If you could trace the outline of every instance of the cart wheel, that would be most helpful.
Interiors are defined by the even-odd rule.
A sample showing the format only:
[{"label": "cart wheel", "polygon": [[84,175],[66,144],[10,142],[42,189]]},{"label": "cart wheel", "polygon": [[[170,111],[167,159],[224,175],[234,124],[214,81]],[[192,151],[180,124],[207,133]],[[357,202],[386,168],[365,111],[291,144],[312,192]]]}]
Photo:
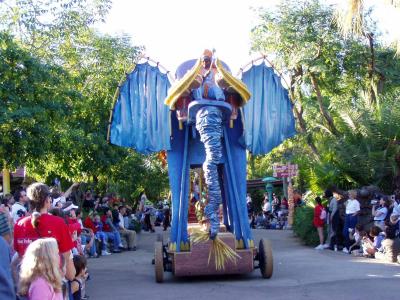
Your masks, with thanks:
[{"label": "cart wheel", "polygon": [[155,243],[155,274],[156,282],[159,283],[163,282],[164,269],[163,254],[163,247],[162,242],[158,241],[156,242]]},{"label": "cart wheel", "polygon": [[261,239],[259,245],[258,253],[260,270],[263,278],[268,278],[268,279],[272,276],[273,270],[273,260],[271,243],[269,240]]}]

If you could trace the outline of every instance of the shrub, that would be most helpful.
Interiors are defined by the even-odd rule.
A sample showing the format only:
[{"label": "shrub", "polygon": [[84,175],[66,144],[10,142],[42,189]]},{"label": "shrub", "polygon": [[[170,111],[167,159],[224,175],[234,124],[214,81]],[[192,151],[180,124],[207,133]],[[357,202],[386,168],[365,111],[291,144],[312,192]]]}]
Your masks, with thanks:
[{"label": "shrub", "polygon": [[[295,209],[294,219],[293,226],[293,231],[306,245],[310,245],[315,246],[319,244],[319,239],[318,234],[316,229],[313,225],[313,217],[314,211],[312,207],[306,206],[302,206]],[[326,237],[326,232],[325,235]]]}]

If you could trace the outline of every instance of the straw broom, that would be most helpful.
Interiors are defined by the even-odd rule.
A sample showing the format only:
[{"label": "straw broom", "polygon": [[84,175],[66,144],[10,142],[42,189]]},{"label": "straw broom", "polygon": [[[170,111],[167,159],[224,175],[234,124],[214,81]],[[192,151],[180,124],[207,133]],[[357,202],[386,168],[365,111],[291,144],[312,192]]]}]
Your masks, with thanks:
[{"label": "straw broom", "polygon": [[[229,261],[236,263],[237,259],[241,257],[230,247],[217,236],[217,237],[212,241],[208,259],[208,266],[210,263],[211,257],[214,253],[215,265],[216,270],[224,270],[226,262]],[[207,242],[209,239],[209,233],[204,231],[197,230],[192,233],[190,237],[191,243],[195,244]]]}]

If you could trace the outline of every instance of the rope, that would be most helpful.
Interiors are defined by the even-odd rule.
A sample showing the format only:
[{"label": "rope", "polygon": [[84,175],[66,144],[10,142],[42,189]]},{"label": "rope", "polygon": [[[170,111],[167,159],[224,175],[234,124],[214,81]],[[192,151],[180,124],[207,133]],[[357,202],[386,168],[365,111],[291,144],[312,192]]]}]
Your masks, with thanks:
[{"label": "rope", "polygon": [[167,75],[171,83],[173,83],[175,80],[172,76],[170,71],[165,67],[158,61],[154,60],[148,56],[147,57],[143,56],[139,59],[139,60],[137,64],[140,64],[140,61],[144,59],[147,62],[152,63],[160,69],[160,71],[161,71]]},{"label": "rope", "polygon": [[279,76],[285,83],[287,87],[285,88],[288,89],[289,89],[290,86],[284,77],[282,73],[278,70],[276,68],[272,62],[268,59],[266,55],[262,55],[262,56],[254,60],[252,60],[244,66],[240,68],[238,73],[237,76],[237,77],[241,77],[241,76],[246,69],[251,65],[252,66],[254,66],[255,63],[261,60],[264,62],[267,62],[270,66]]}]

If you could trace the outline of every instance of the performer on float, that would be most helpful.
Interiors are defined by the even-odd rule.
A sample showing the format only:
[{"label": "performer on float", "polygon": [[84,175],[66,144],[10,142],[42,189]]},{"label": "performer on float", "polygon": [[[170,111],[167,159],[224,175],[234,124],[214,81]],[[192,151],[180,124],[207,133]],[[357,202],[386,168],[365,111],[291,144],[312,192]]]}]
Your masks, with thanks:
[{"label": "performer on float", "polygon": [[[205,179],[208,189],[208,203],[203,211],[210,224],[210,238],[213,239],[217,236],[219,229],[219,207],[222,202],[221,193],[218,175],[218,165],[222,157],[222,146],[221,141],[223,129],[222,128],[222,113],[218,106],[205,105],[199,109],[196,115],[196,128],[200,135],[200,140],[204,145],[206,154],[206,158],[203,164],[203,168]],[[202,78],[202,86],[192,91],[194,100],[208,99],[224,101],[225,97],[222,89],[218,87],[215,80],[217,75],[217,70],[215,66],[213,68],[212,53],[210,50],[205,50],[202,57],[202,68],[200,71]]]},{"label": "performer on float", "polygon": [[197,100],[206,99],[218,100],[225,101],[225,96],[223,90],[218,86],[217,81],[220,77],[219,75],[213,59],[213,54],[210,50],[206,49],[203,53],[202,60],[201,58],[202,63],[202,67],[199,73],[202,79],[202,83],[200,88],[194,89],[192,93],[193,99]]}]

